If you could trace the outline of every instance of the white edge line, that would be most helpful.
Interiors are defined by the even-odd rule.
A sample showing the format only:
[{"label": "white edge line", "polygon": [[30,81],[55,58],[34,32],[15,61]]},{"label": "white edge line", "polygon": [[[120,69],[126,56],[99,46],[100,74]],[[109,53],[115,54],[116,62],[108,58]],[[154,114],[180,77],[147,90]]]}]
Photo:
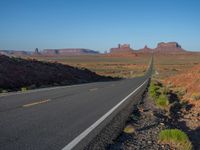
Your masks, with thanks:
[{"label": "white edge line", "polygon": [[132,92],[117,104],[105,114],[99,119],[88,128],[75,138],[63,148],[61,149],[64,150],[70,150],[72,149],[83,139],[94,129],[101,123],[111,114],[123,103],[131,96],[143,86],[148,80],[147,78],[143,83]]}]

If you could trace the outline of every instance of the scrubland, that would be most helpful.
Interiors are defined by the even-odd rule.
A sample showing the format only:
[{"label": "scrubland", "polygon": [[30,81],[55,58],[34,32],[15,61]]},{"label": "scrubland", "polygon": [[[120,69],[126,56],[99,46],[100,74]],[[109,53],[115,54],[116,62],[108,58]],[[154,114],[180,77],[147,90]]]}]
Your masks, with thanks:
[{"label": "scrubland", "polygon": [[175,98],[179,101],[179,105],[177,105],[173,111],[175,116],[177,117],[175,121],[177,121],[177,127],[183,130],[188,134],[194,145],[195,150],[196,149],[200,148],[198,138],[200,135],[200,79],[200,53],[187,53],[189,54],[163,55],[155,55],[155,73],[154,78],[160,81],[166,89],[178,97]]},{"label": "scrubland", "polygon": [[40,60],[54,62],[58,62],[60,63],[69,65],[80,68],[86,68],[100,75],[107,76],[125,78],[129,78],[137,76],[140,76],[144,74],[147,68],[151,56],[149,55],[143,55],[133,56],[131,57],[126,55],[124,56],[113,56],[105,55],[101,54],[103,55],[91,55],[71,56],[44,56],[37,56],[31,57]]}]

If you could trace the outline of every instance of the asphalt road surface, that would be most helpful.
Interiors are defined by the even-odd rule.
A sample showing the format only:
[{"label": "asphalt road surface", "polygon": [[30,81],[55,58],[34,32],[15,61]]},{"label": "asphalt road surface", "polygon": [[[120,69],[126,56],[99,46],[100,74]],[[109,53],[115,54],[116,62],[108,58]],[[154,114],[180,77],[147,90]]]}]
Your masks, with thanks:
[{"label": "asphalt road surface", "polygon": [[43,149],[41,150],[61,149],[64,147],[106,113],[118,103],[143,83],[148,77],[139,77],[137,78],[107,82],[101,82],[70,86],[44,89],[40,90],[35,90],[22,93],[11,93],[7,95],[0,96],[0,149],[5,150],[36,150]]}]

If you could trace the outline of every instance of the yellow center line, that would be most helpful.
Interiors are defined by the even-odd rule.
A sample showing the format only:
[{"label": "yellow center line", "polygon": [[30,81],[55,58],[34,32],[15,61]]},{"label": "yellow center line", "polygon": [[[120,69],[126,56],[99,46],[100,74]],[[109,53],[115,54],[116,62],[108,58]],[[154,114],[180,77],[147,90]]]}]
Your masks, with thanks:
[{"label": "yellow center line", "polygon": [[50,101],[52,100],[48,99],[46,100],[44,100],[40,101],[27,104],[21,106],[24,107],[29,107],[40,104],[49,102]]},{"label": "yellow center line", "polygon": [[97,88],[91,88],[93,89],[89,89],[89,91],[95,91],[99,89]]}]

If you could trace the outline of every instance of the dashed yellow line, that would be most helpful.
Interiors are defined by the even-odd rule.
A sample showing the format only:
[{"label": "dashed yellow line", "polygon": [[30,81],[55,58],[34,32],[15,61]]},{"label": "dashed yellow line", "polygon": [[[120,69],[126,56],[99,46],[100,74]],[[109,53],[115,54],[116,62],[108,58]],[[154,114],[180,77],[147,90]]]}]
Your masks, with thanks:
[{"label": "dashed yellow line", "polygon": [[95,91],[99,89],[97,88],[91,88],[93,89],[89,89],[89,91]]},{"label": "dashed yellow line", "polygon": [[116,84],[111,84],[112,87],[116,86],[114,85]]},{"label": "dashed yellow line", "polygon": [[46,100],[44,100],[36,102],[23,105],[22,107],[29,107],[40,104],[49,102],[50,101],[52,100],[48,99]]}]

